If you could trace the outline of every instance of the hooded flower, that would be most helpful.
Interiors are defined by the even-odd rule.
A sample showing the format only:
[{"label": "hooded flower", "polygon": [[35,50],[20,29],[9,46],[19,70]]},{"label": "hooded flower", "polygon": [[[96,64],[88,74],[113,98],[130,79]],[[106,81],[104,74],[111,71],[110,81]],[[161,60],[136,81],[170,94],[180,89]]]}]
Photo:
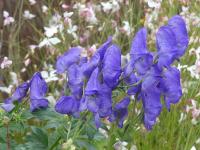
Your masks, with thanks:
[{"label": "hooded flower", "polygon": [[92,73],[89,80],[88,81],[85,89],[85,93],[84,97],[81,98],[79,110],[82,111],[87,109],[93,113],[94,115],[96,126],[99,127],[101,123],[100,122],[100,118],[108,117],[111,114],[112,110],[112,92],[110,88],[105,84],[101,84],[99,79],[100,73],[99,68],[96,68]]},{"label": "hooded flower", "polygon": [[141,28],[136,34],[132,42],[131,48],[130,52],[131,58],[132,63],[136,71],[139,75],[144,75],[149,68],[151,67],[153,60],[153,56],[148,52],[147,43],[147,30],[145,28]]},{"label": "hooded flower", "polygon": [[90,78],[87,83],[85,90],[85,94],[88,95],[97,94],[98,90],[99,90],[101,85],[100,86],[99,75],[99,68],[96,68],[93,72],[91,76],[90,77]]},{"label": "hooded flower", "polygon": [[170,67],[169,69],[165,71],[162,79],[164,87],[164,99],[166,104],[166,108],[167,107],[169,111],[170,109],[170,104],[173,103],[173,104],[177,103],[180,99],[182,95],[182,91],[180,81],[180,74],[179,70],[173,67]]},{"label": "hooded flower", "polygon": [[79,102],[71,96],[63,96],[61,97],[60,97],[55,106],[56,113],[57,112],[63,114],[74,115],[76,116],[79,110],[78,111],[79,107]]},{"label": "hooded flower", "polygon": [[103,44],[97,49],[97,52],[100,56],[100,60],[103,60],[105,52],[106,52],[109,47],[112,43],[112,37],[110,37],[112,36],[108,37],[107,41]]},{"label": "hooded flower", "polygon": [[3,105],[1,106],[5,111],[10,112],[14,107],[14,106],[13,102],[16,101],[21,102],[22,100],[26,95],[29,88],[29,83],[25,82],[24,83],[18,86],[15,91],[10,98],[9,98],[5,100]]},{"label": "hooded flower", "polygon": [[125,97],[125,98],[116,104],[113,110],[113,112],[110,118],[109,119],[112,123],[115,119],[116,121],[117,119],[118,125],[121,129],[123,127],[123,123],[125,119],[128,115],[128,106],[130,102],[130,98],[129,97]]},{"label": "hooded flower", "polygon": [[188,45],[188,35],[185,23],[183,19],[180,16],[176,15],[169,20],[168,25],[162,26],[157,33],[156,37],[156,41],[158,52],[158,65],[160,68],[163,67],[168,67],[172,64],[175,59],[177,59],[184,54],[186,49]]},{"label": "hooded flower", "polygon": [[80,66],[76,64],[74,64],[69,67],[67,72],[68,82],[67,84],[70,89],[71,93],[75,98],[80,99],[82,97],[83,91],[84,77]]},{"label": "hooded flower", "polygon": [[116,45],[113,44],[113,45],[108,48],[105,54],[103,61],[103,66],[102,70],[104,83],[108,85],[107,86],[113,89],[114,88],[117,86],[119,78],[121,74],[121,52],[120,48]]},{"label": "hooded flower", "polygon": [[158,31],[156,37],[156,41],[158,52],[158,64],[159,68],[165,67],[169,67],[173,62],[176,58],[178,49],[174,33],[170,28],[169,26],[162,26]]},{"label": "hooded flower", "polygon": [[46,83],[39,72],[38,72],[34,74],[31,80],[30,85],[30,109],[32,112],[36,110],[41,108],[45,108],[48,107],[48,101],[49,100],[45,99],[45,95],[47,91],[47,87],[48,88]]},{"label": "hooded flower", "polygon": [[140,80],[140,78],[136,76],[134,72],[133,73],[133,69],[131,63],[133,62],[129,62],[123,69],[122,78],[123,76],[124,81],[129,87],[128,91],[127,92],[128,95],[134,95],[139,92],[141,85],[142,84],[138,83]]},{"label": "hooded flower", "polygon": [[89,78],[94,69],[99,65],[100,61],[100,57],[99,53],[95,53],[92,57],[87,63],[83,64],[81,68],[85,77]]},{"label": "hooded flower", "polygon": [[188,35],[185,22],[184,21],[181,16],[177,15],[173,16],[168,22],[168,24],[171,29],[174,33],[176,39],[178,50],[179,48],[178,55],[179,57],[183,55],[185,52],[187,48],[189,40],[188,37]]},{"label": "hooded flower", "polygon": [[56,64],[56,68],[57,72],[58,73],[60,74],[64,72],[73,64],[79,61],[80,60],[80,56],[81,54],[82,48],[78,47],[73,47],[71,48],[66,52],[62,55],[58,57]]},{"label": "hooded flower", "polygon": [[162,105],[160,101],[161,91],[161,87],[160,82],[161,78],[159,74],[155,74],[154,68],[153,67],[152,71],[147,74],[142,83],[141,92],[142,96],[142,100],[144,109],[144,122],[145,126],[148,130],[152,129],[152,127],[156,122],[156,118],[159,116],[162,109]]}]

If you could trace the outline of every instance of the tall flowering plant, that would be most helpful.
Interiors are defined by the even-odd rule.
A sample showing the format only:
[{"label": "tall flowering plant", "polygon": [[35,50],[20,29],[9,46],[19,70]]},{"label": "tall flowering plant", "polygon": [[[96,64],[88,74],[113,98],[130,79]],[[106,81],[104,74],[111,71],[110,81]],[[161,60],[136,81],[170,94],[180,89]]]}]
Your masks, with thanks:
[{"label": "tall flowering plant", "polygon": [[[76,118],[80,118],[83,111],[87,111],[93,114],[96,127],[99,128],[102,124],[101,119],[104,118],[108,121],[112,122],[116,122],[121,129],[128,114],[129,110],[134,108],[127,109],[132,101],[133,101],[142,103],[143,115],[143,119],[146,129],[151,130],[164,106],[170,111],[170,105],[179,102],[182,95],[182,92],[180,80],[180,72],[176,67],[172,66],[173,62],[183,56],[188,46],[188,36],[186,26],[184,21],[180,16],[176,15],[169,20],[167,25],[160,27],[156,35],[156,52],[149,51],[147,45],[147,31],[145,28],[141,28],[136,34],[132,41],[130,52],[130,60],[123,66],[122,66],[120,46],[114,44],[111,37],[97,49],[93,56],[89,58],[81,55],[83,48],[79,47],[73,47],[57,58],[56,65],[57,74],[66,74],[67,80],[64,89],[68,89],[69,92],[61,92],[63,93],[58,100],[55,106],[55,111],[62,114],[70,115]],[[14,103],[16,101],[20,102],[27,94],[30,88],[30,108],[31,112],[35,111],[39,109],[48,107],[48,101],[45,97],[47,90],[47,85],[39,72],[34,74],[30,82],[26,82],[19,86],[10,98],[6,99],[2,107],[4,109],[9,112],[13,110],[15,106]],[[125,92],[124,96],[120,101],[116,102],[114,94],[115,92],[120,93],[118,88],[122,87]],[[164,100],[165,104],[160,103],[162,98]]]}]

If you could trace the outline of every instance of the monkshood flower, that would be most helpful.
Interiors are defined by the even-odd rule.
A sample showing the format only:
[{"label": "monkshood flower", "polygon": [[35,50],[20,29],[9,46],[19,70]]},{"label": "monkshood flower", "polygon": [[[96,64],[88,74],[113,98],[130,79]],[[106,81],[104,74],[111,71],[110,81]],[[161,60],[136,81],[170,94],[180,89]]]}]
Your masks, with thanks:
[{"label": "monkshood flower", "polygon": [[[169,20],[168,25],[162,26],[159,30],[156,37],[156,44],[158,51],[153,53],[148,50],[147,45],[147,31],[144,27],[138,31],[133,39],[130,52],[130,61],[121,69],[121,51],[119,47],[112,43],[112,39],[110,36],[108,39],[103,45],[99,47],[95,53],[90,59],[81,57],[81,49],[76,47],[71,49],[63,55],[58,58],[56,65],[57,72],[62,73],[66,71],[68,79],[67,85],[70,90],[70,96],[62,96],[58,101],[55,107],[56,111],[63,114],[78,116],[80,112],[87,110],[93,113],[96,126],[100,128],[101,122],[101,118],[109,118],[110,122],[117,121],[119,127],[122,127],[124,121],[128,114],[128,106],[130,102],[129,96],[135,95],[135,100],[142,101],[144,113],[144,124],[147,129],[151,130],[162,110],[163,106],[161,102],[161,98],[164,97],[165,105],[169,111],[170,109],[170,105],[179,102],[182,95],[179,70],[171,66],[174,60],[178,59],[185,53],[188,43],[188,36],[184,20],[179,16],[174,16]],[[113,107],[113,98],[112,91],[116,89],[121,83],[126,85],[125,89],[127,94],[127,96]]]},{"label": "monkshood flower", "polygon": [[100,127],[101,124],[100,119],[101,118],[109,117],[110,114],[111,116],[112,110],[112,90],[105,84],[101,83],[100,76],[101,76],[99,68],[96,68],[91,75],[91,76],[86,86],[85,91],[85,95],[83,99],[81,101],[79,110],[82,111],[87,109],[93,113],[94,115],[96,127]]},{"label": "monkshood flower", "polygon": [[153,67],[147,74],[144,78],[142,83],[141,90],[142,99],[144,111],[144,124],[147,129],[152,129],[152,126],[156,123],[156,119],[159,115],[162,109],[162,105],[160,101],[161,94],[162,90],[162,86],[160,85],[161,81],[161,76],[160,72],[157,72],[156,67]]},{"label": "monkshood flower", "polygon": [[67,86],[68,86],[70,90],[72,95],[75,95],[73,96],[77,99],[80,99],[82,97],[83,91],[84,78],[81,68],[78,64],[74,64],[72,65],[68,68],[67,75],[68,79]]},{"label": "monkshood flower", "polygon": [[159,30],[157,34],[157,38],[156,45],[157,43],[158,52],[154,54],[154,62],[153,59],[153,55],[148,51],[146,43],[146,35],[147,31],[143,28],[138,31],[132,43],[130,52],[131,58],[130,62],[123,69],[122,78],[123,76],[124,82],[129,86],[127,94],[132,95],[137,95],[136,99],[141,99],[143,104],[144,114],[144,123],[146,128],[150,130],[155,123],[156,123],[156,119],[159,115],[163,107],[161,103],[161,96],[164,96],[165,104],[168,110],[170,110],[170,105],[177,103],[180,99],[182,95],[180,80],[180,74],[179,70],[175,68],[170,66],[175,60],[180,58],[184,53],[187,47],[188,43],[188,37],[186,27],[183,19],[179,16],[174,16],[169,20],[168,25],[162,26]]},{"label": "monkshood flower", "polygon": [[178,102],[182,95],[182,91],[180,83],[180,73],[178,69],[174,67],[172,67],[168,68],[165,72],[164,70],[162,81],[163,86],[164,84],[164,98],[166,106],[168,109],[169,111],[170,109],[170,104],[172,103],[174,104]]},{"label": "monkshood flower", "polygon": [[117,120],[118,124],[118,125],[121,129],[123,127],[123,123],[125,119],[128,115],[128,106],[130,102],[130,98],[129,97],[125,97],[125,98],[116,104],[113,110],[113,112],[110,118],[108,119],[112,122],[116,120]]},{"label": "monkshood flower", "polygon": [[103,63],[102,71],[103,75],[104,83],[109,87],[112,89],[116,87],[118,83],[119,78],[121,74],[121,52],[120,48],[116,45],[112,44],[107,50],[104,56]]},{"label": "monkshood flower", "polygon": [[146,72],[151,66],[153,62],[153,57],[149,51],[148,53],[147,42],[147,31],[144,27],[137,32],[135,37],[134,38],[132,42],[130,53],[131,59],[131,61],[133,65],[133,67],[139,75],[144,75]]},{"label": "monkshood flower", "polygon": [[160,68],[165,67],[169,67],[173,62],[184,54],[188,45],[189,39],[188,41],[188,36],[186,26],[184,20],[179,16],[177,15],[173,17],[168,21],[168,25],[162,26],[157,33],[156,38],[156,43],[158,51],[158,67]]},{"label": "monkshood flower", "polygon": [[56,64],[56,68],[57,72],[58,73],[60,74],[65,72],[71,65],[78,62],[79,61],[82,49],[83,48],[77,47],[73,47],[71,48],[66,52],[62,55],[58,57]]},{"label": "monkshood flower", "polygon": [[46,83],[42,77],[40,72],[36,72],[33,76],[30,82],[30,108],[31,112],[35,111],[35,110],[43,108],[47,108],[48,106],[48,101],[45,97],[48,88]]},{"label": "monkshood flower", "polygon": [[21,102],[22,100],[26,95],[29,88],[29,84],[30,83],[26,82],[22,84],[17,87],[15,91],[10,98],[7,98],[4,102],[1,107],[6,111],[8,112],[12,111],[15,106],[15,105],[12,103],[16,101]]},{"label": "monkshood flower", "polygon": [[63,114],[73,115],[74,116],[78,116],[79,108],[79,101],[74,98],[75,97],[69,96],[64,96],[60,97],[55,106],[56,113],[57,112]]}]

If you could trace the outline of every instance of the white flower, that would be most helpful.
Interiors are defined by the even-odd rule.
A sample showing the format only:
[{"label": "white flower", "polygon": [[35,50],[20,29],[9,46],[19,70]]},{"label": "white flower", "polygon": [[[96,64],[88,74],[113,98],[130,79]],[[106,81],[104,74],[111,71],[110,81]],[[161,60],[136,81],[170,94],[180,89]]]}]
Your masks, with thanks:
[{"label": "white flower", "polygon": [[11,93],[13,86],[14,85],[9,85],[9,87],[6,87],[0,86],[0,91],[8,94],[12,94]]},{"label": "white flower", "polygon": [[200,144],[200,138],[198,138],[195,143],[198,144]]},{"label": "white flower", "polygon": [[124,26],[120,28],[120,31],[124,33],[128,36],[130,35],[132,31],[130,25],[128,21],[123,21]]},{"label": "white flower", "polygon": [[71,34],[74,38],[74,39],[78,39],[78,37],[76,33],[76,32],[78,28],[76,25],[72,25],[70,22],[69,27],[67,30],[67,33]]},{"label": "white flower", "polygon": [[67,11],[63,13],[63,15],[66,19],[66,17],[71,17],[73,14],[73,12],[67,12]]},{"label": "white flower", "polygon": [[11,64],[12,66],[12,60],[10,60],[6,57],[5,56],[1,64],[1,69],[9,68],[10,66]]},{"label": "white flower", "polygon": [[18,85],[18,78],[16,73],[14,72],[10,72],[11,80],[11,84],[14,85]]},{"label": "white flower", "polygon": [[108,12],[112,11],[112,13],[114,13],[118,11],[119,11],[120,7],[118,1],[114,0],[106,2],[101,2],[102,8],[103,6],[103,11],[106,13],[110,13]]},{"label": "white flower", "polygon": [[50,82],[59,80],[58,76],[57,78],[56,70],[51,70],[49,71],[42,71],[41,74],[43,78],[44,78],[47,83]]},{"label": "white flower", "polygon": [[35,18],[35,15],[30,13],[30,11],[29,10],[25,10],[23,15],[25,19],[31,19]]},{"label": "white flower", "polygon": [[58,27],[56,26],[53,26],[49,27],[44,27],[45,31],[45,33],[44,33],[47,37],[51,37],[58,32]]},{"label": "white flower", "polygon": [[196,150],[196,147],[195,146],[191,146],[193,147],[189,150]]},{"label": "white flower", "polygon": [[36,0],[29,0],[30,5],[32,5],[36,4]]},{"label": "white flower", "polygon": [[43,5],[42,8],[42,12],[45,13],[48,11],[48,7],[45,5]]},{"label": "white flower", "polygon": [[79,15],[84,18],[86,19],[84,20],[92,24],[97,24],[97,17],[96,19],[94,8],[93,10],[92,6],[88,6],[90,7],[83,8],[79,10]]},{"label": "white flower", "polygon": [[101,2],[102,8],[103,6],[103,10],[105,13],[109,13],[112,9],[112,3],[110,2]]},{"label": "white flower", "polygon": [[147,2],[149,7],[152,8],[160,8],[161,4],[161,2],[156,2],[152,0],[148,0]]},{"label": "white flower", "polygon": [[40,48],[46,46],[52,46],[57,44],[61,42],[61,40],[56,37],[52,37],[54,38],[46,38],[41,41],[38,46]]},{"label": "white flower", "polygon": [[5,26],[9,25],[14,22],[14,18],[8,15],[10,14],[6,11],[3,11],[4,23],[3,22],[4,26]]},{"label": "white flower", "polygon": [[121,141],[117,139],[118,141],[113,145],[115,150],[129,150],[125,147],[129,144],[127,142],[123,141]]}]

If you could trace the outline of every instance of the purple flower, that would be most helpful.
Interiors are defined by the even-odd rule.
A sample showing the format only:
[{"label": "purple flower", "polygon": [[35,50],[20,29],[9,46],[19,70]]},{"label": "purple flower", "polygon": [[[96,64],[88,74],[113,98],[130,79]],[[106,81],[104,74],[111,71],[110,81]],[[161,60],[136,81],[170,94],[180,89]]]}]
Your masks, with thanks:
[{"label": "purple flower", "polygon": [[173,67],[168,68],[165,72],[164,72],[162,80],[164,88],[164,98],[166,106],[168,109],[169,111],[170,109],[170,104],[173,103],[173,104],[177,103],[180,99],[182,95],[182,91],[180,81],[180,74],[179,70]]},{"label": "purple flower", "polygon": [[162,105],[160,101],[161,91],[161,87],[160,82],[161,78],[159,74],[153,74],[156,72],[149,72],[143,80],[141,90],[142,99],[144,111],[144,121],[145,127],[149,130],[151,130],[153,125],[156,123],[156,118],[159,116],[162,109]]},{"label": "purple flower", "polygon": [[156,36],[156,41],[158,52],[158,65],[160,68],[163,67],[168,67],[172,64],[175,59],[177,59],[184,54],[186,49],[188,45],[188,36],[186,26],[184,21],[180,16],[176,15],[169,20],[168,25],[164,26],[161,27],[158,32]]},{"label": "purple flower", "polygon": [[117,86],[119,78],[121,74],[121,52],[120,48],[116,45],[113,44],[113,45],[108,48],[105,54],[103,61],[103,66],[102,70],[104,83],[108,85],[107,86],[113,89],[114,88]]},{"label": "purple flower", "polygon": [[78,99],[80,99],[82,97],[83,91],[84,77],[80,66],[76,64],[74,64],[72,65],[68,68],[67,74],[68,80],[67,86],[68,85],[70,89],[72,95]]},{"label": "purple flower", "polygon": [[99,53],[95,53],[89,61],[90,62],[88,62],[84,64],[83,64],[81,68],[85,77],[89,78],[94,69],[99,65],[100,61],[100,57]]},{"label": "purple flower", "polygon": [[128,106],[130,102],[130,98],[129,97],[125,97],[125,98],[116,104],[113,110],[113,112],[110,118],[108,119],[112,122],[116,120],[117,120],[118,124],[118,125],[121,129],[123,127],[123,123],[125,119],[128,115]]},{"label": "purple flower", "polygon": [[55,106],[56,113],[57,112],[63,114],[74,115],[76,116],[79,111],[79,103],[74,97],[70,96],[64,96],[60,97]]},{"label": "purple flower", "polygon": [[31,80],[30,85],[30,109],[32,113],[34,111],[41,108],[45,108],[48,107],[48,101],[49,100],[45,99],[46,91],[47,93],[47,88],[48,88],[46,83],[39,72],[38,72],[34,74]]},{"label": "purple flower", "polygon": [[173,16],[168,22],[168,24],[171,29],[174,33],[176,39],[178,50],[179,48],[178,55],[179,57],[183,55],[185,52],[187,48],[189,42],[188,35],[185,22],[182,18],[181,16],[177,15]]},{"label": "purple flower", "polygon": [[81,99],[80,104],[79,110],[82,111],[87,109],[93,113],[94,114],[95,122],[96,126],[99,127],[100,125],[100,118],[108,117],[111,114],[112,110],[112,92],[110,88],[105,84],[101,84],[99,78],[99,70],[97,67],[93,72],[86,86],[85,92],[85,96]]},{"label": "purple flower", "polygon": [[71,48],[66,52],[62,55],[58,57],[56,64],[56,68],[57,72],[58,73],[60,74],[64,72],[73,64],[79,61],[80,60],[80,56],[81,54],[82,48],[78,47],[73,47]]},{"label": "purple flower", "polygon": [[132,64],[139,75],[144,75],[146,72],[151,66],[153,62],[153,56],[148,52],[147,43],[146,38],[147,40],[147,30],[145,28],[141,28],[136,34],[132,42],[130,53],[131,57]]},{"label": "purple flower", "polygon": [[22,100],[26,95],[29,88],[29,83],[25,82],[24,83],[18,86],[15,91],[10,98],[9,98],[5,100],[3,105],[1,106],[5,111],[10,112],[12,109],[13,111],[14,106],[13,102],[16,101],[21,102]]},{"label": "purple flower", "polygon": [[103,60],[105,52],[106,52],[109,47],[112,43],[112,37],[110,37],[112,36],[108,37],[107,41],[103,44],[97,49],[97,52],[100,56],[100,60]]},{"label": "purple flower", "polygon": [[99,75],[99,68],[96,68],[91,75],[90,78],[87,83],[85,90],[85,94],[88,95],[97,94],[98,91],[101,85],[100,86]]},{"label": "purple flower", "polygon": [[13,110],[15,106],[13,103],[11,98],[7,98],[1,106],[6,112],[9,112]]},{"label": "purple flower", "polygon": [[156,41],[158,52],[158,67],[160,68],[165,67],[169,67],[173,62],[176,58],[178,49],[174,33],[170,28],[169,26],[162,26],[157,33],[156,37]]}]

